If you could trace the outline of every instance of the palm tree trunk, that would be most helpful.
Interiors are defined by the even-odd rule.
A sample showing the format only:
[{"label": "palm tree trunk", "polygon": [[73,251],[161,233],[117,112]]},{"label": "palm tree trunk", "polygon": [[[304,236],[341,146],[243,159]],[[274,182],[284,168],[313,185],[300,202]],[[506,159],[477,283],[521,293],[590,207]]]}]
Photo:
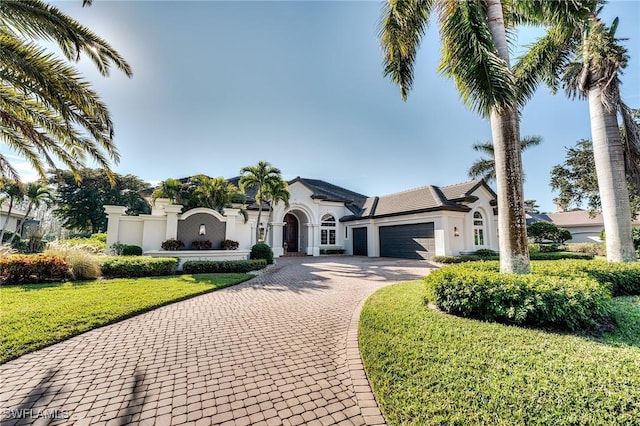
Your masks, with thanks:
[{"label": "palm tree trunk", "polygon": [[21,220],[17,222],[16,227],[15,233],[13,234],[8,242],[11,244],[16,235],[16,234],[20,234],[21,239],[22,237],[22,233],[24,229],[24,225],[32,209],[32,204],[29,204],[29,205],[25,213],[25,214]]},{"label": "palm tree trunk", "polygon": [[624,149],[620,136],[615,108],[614,109],[603,104],[600,86],[589,89],[588,95],[591,127],[595,165],[601,202],[606,238],[607,259],[611,262],[620,262],[635,261],[636,257],[632,237],[631,212],[624,164]]},{"label": "palm tree trunk", "polygon": [[6,212],[7,216],[3,224],[3,226],[0,232],[0,244],[2,244],[6,229],[7,228],[11,213],[13,208],[13,203],[14,205],[13,199],[10,199],[9,206],[7,213]]},{"label": "palm tree trunk", "polygon": [[258,214],[256,228],[256,244],[260,242],[260,223],[262,211],[262,203],[260,200],[259,205]]},{"label": "palm tree trunk", "polygon": [[[511,273],[524,274],[530,273],[530,266],[523,196],[522,167],[519,128],[519,120],[517,108],[513,107],[504,111],[492,110],[490,116],[495,156],[496,180],[498,200],[498,224],[500,255],[500,270],[504,273]],[[500,57],[509,65],[509,48],[507,40],[501,0],[487,0],[487,18],[490,31]]]}]

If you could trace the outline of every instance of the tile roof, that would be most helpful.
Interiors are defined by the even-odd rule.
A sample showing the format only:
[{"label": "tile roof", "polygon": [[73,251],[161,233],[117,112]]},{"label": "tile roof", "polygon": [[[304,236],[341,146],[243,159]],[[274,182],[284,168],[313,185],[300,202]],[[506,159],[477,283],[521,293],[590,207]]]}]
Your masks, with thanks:
[{"label": "tile roof", "polygon": [[[604,226],[604,222],[601,214],[597,213],[593,216],[591,216],[589,211],[578,209],[575,210],[551,213],[539,213],[537,214],[527,213],[527,224],[539,221],[548,221],[560,227],[568,228],[582,226]],[[633,221],[632,224],[636,226],[640,224],[640,217]]]},{"label": "tile roof", "polygon": [[289,185],[299,182],[309,188],[312,192],[312,198],[330,201],[343,202],[354,214],[358,214],[369,197],[324,181],[316,179],[302,178],[299,176],[289,182]]}]

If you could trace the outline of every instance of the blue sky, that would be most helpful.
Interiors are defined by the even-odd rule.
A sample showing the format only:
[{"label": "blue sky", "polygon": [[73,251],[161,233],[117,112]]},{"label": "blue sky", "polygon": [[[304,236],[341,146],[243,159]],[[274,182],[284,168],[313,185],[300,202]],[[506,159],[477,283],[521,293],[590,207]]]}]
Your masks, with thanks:
[{"label": "blue sky", "polygon": [[[489,123],[463,106],[452,81],[438,74],[439,42],[435,25],[428,31],[417,59],[414,87],[407,102],[402,102],[397,87],[383,77],[377,27],[382,3],[369,1],[351,2],[223,2],[121,1],[95,0],[92,7],[82,8],[80,0],[53,3],[107,40],[130,62],[135,76],[130,80],[115,70],[110,78],[102,78],[86,60],[79,67],[108,104],[116,126],[115,141],[123,158],[114,170],[152,181],[203,173],[213,176],[235,177],[241,167],[265,160],[280,168],[286,180],[299,176],[325,180],[367,195],[382,195],[428,184],[447,185],[468,180],[467,169],[478,156],[471,144],[491,139]],[[525,153],[525,198],[536,199],[543,210],[554,211],[548,174],[553,166],[563,161],[565,148],[590,135],[587,102],[569,100],[561,93],[553,97],[542,87],[522,112],[521,135],[541,135],[545,142]],[[605,7],[605,22],[620,16],[619,37],[626,37],[631,59],[623,80],[623,96],[630,106],[640,108],[640,1],[613,1]],[[527,41],[531,33],[522,34],[519,41]]]}]

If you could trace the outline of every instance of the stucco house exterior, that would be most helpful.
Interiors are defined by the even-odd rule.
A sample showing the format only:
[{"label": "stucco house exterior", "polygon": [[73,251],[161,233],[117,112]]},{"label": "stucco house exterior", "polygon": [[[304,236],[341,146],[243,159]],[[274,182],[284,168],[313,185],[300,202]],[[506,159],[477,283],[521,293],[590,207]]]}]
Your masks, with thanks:
[{"label": "stucco house exterior", "polygon": [[[15,232],[17,225],[23,220],[25,215],[25,211],[21,209],[13,207],[9,215],[8,206],[2,205],[0,208],[0,227],[4,226],[6,220],[7,222],[6,231],[11,232]],[[30,218],[26,218],[28,222],[34,222]],[[22,235],[23,238],[26,235]],[[25,229],[26,232],[26,226]]]},{"label": "stucco house exterior", "polygon": [[226,209],[221,213],[207,208],[195,208],[182,213],[182,206],[169,204],[168,200],[157,199],[150,215],[126,216],[122,206],[104,206],[108,215],[107,246],[117,242],[142,246],[144,254],[161,255],[161,242],[171,238],[182,240],[188,248],[195,241],[206,239],[212,242],[212,249],[218,249],[224,239],[238,241],[239,249],[232,252],[219,251],[215,253],[192,250],[182,251],[181,255],[191,258],[238,258],[247,255],[255,241],[256,227],[260,228],[276,256],[299,254],[315,256],[339,249],[350,255],[427,259],[437,255],[454,255],[483,248],[498,250],[496,195],[484,181],[474,181],[443,187],[429,185],[389,195],[369,197],[321,180],[297,177],[289,182],[290,201],[288,207],[279,202],[271,209],[266,205],[258,224],[256,202],[250,199],[245,207],[248,212],[248,221],[244,221],[238,206]]}]

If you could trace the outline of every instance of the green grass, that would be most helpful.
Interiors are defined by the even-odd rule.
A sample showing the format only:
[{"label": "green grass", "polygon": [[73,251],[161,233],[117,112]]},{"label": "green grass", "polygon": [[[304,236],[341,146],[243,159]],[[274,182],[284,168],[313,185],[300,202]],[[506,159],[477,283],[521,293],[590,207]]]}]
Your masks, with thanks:
[{"label": "green grass", "polygon": [[615,298],[615,316],[620,325],[614,333],[595,339],[465,319],[443,314],[426,308],[423,299],[425,290],[423,281],[413,281],[384,288],[367,299],[360,320],[360,347],[366,370],[381,408],[389,425],[587,425],[640,424],[640,297]]},{"label": "green grass", "polygon": [[164,277],[117,279],[46,284],[38,284],[0,287],[0,363],[4,362],[94,328],[108,324],[160,306],[242,282],[254,276],[246,274],[202,274]]}]

